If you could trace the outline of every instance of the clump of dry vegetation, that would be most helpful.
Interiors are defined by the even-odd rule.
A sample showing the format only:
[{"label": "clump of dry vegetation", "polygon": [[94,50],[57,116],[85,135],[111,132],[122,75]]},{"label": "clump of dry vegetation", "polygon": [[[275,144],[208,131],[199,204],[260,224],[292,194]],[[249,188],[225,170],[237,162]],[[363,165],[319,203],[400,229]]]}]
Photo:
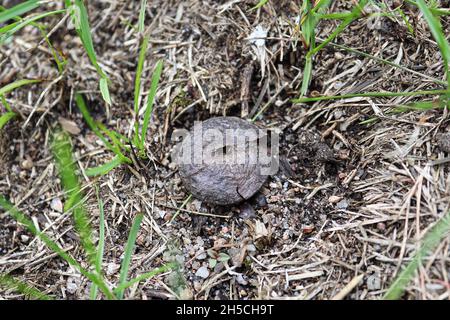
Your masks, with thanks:
[{"label": "clump of dry vegetation", "polygon": [[[76,299],[99,298],[158,299],[378,299],[383,298],[448,299],[450,294],[450,271],[448,225],[450,206],[449,115],[450,51],[447,38],[450,31],[448,1],[292,1],[214,0],[96,1],[6,1],[0,11],[0,297],[5,299],[40,298]],[[227,207],[211,206],[189,195],[170,156],[174,143],[170,138],[174,129],[190,129],[196,120],[205,120],[218,115],[241,117],[281,135],[280,171],[266,182],[260,192],[242,204]],[[61,129],[71,148],[63,150],[73,168],[66,177],[52,137]]]}]

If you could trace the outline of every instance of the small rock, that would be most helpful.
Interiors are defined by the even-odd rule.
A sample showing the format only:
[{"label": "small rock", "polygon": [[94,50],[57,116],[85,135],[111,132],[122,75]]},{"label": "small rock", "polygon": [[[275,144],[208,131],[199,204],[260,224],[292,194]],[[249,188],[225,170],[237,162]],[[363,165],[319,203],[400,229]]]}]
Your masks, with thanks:
[{"label": "small rock", "polygon": [[340,201],[336,204],[337,209],[339,209],[343,210],[347,209],[349,205],[347,200],[345,199],[344,199]]},{"label": "small rock", "polygon": [[243,285],[247,285],[248,283],[244,278],[242,274],[238,274],[236,277],[236,281],[240,284]]},{"label": "small rock", "polygon": [[29,159],[25,159],[27,160],[22,161],[21,166],[23,169],[30,170],[32,167],[33,169],[33,161]]},{"label": "small rock", "polygon": [[199,281],[194,281],[193,284],[194,290],[198,292],[200,291],[202,287],[202,283]]},{"label": "small rock", "polygon": [[107,266],[106,270],[106,274],[108,275],[112,275],[116,273],[119,270],[120,266],[120,265],[113,263],[109,263]]},{"label": "small rock", "polygon": [[380,223],[377,223],[377,229],[380,231],[385,231],[386,229],[386,224],[382,222],[378,222]]},{"label": "small rock", "polygon": [[334,204],[338,203],[341,199],[342,201],[342,197],[333,195],[334,196],[330,196],[328,199],[329,203]]},{"label": "small rock", "polygon": [[75,294],[78,289],[78,284],[77,284],[75,279],[71,277],[70,276],[67,280],[66,287],[67,292],[70,294]]},{"label": "small rock", "polygon": [[434,291],[439,291],[444,289],[444,286],[440,284],[433,284],[429,283],[431,284],[426,284],[425,286],[427,290]]},{"label": "small rock", "polygon": [[269,233],[266,227],[262,221],[257,220],[255,224],[255,239],[257,239],[263,237],[268,237],[269,235]]},{"label": "small rock", "polygon": [[195,269],[193,270],[200,269],[201,265],[198,261],[194,261],[192,264],[192,268]]},{"label": "small rock", "polygon": [[205,244],[203,239],[201,237],[197,237],[196,241],[199,247],[200,246],[204,246],[204,244]]},{"label": "small rock", "polygon": [[378,290],[381,288],[381,282],[379,277],[375,274],[371,275],[367,278],[367,286],[369,291]]},{"label": "small rock", "polygon": [[196,258],[199,260],[203,260],[207,258],[207,255],[205,251],[201,252],[200,254],[198,254]]},{"label": "small rock", "polygon": [[247,202],[245,202],[239,207],[240,211],[239,215],[242,219],[246,220],[252,218],[256,216],[255,211],[251,205]]},{"label": "small rock", "polygon": [[27,243],[29,240],[29,236],[25,235],[21,235],[20,238],[21,238],[21,242],[23,243]]},{"label": "small rock", "polygon": [[62,201],[58,198],[53,198],[50,204],[51,209],[60,213],[64,212],[63,211],[63,206]]},{"label": "small rock", "polygon": [[273,182],[272,181],[269,185],[269,187],[273,189],[277,189],[279,186],[277,183]]},{"label": "small rock", "polygon": [[209,274],[209,269],[208,271],[207,267],[203,266],[199,268],[195,274],[195,276],[205,279],[208,278]]},{"label": "small rock", "polygon": [[315,225],[306,225],[302,226],[302,230],[304,232],[302,233],[309,234],[313,232],[315,227],[313,226]]}]

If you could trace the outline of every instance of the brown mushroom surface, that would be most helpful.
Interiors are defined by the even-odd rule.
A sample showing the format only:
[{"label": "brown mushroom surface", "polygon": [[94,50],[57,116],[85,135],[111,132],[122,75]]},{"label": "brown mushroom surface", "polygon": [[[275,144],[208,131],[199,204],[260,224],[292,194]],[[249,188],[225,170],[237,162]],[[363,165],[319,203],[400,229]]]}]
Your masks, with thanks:
[{"label": "brown mushroom surface", "polygon": [[[197,198],[210,204],[221,205],[230,205],[238,203],[251,197],[261,188],[269,175],[262,174],[263,165],[258,157],[260,151],[267,152],[267,146],[259,144],[257,150],[249,145],[261,136],[249,137],[244,140],[245,148],[235,142],[246,132],[260,133],[258,127],[246,121],[236,117],[216,117],[196,124],[182,142],[178,158],[179,170],[184,186]],[[204,156],[211,156],[200,163],[194,163],[194,157],[201,150]],[[220,138],[215,140],[210,137],[211,129],[215,129]],[[180,155],[184,152],[188,152],[190,161],[182,161]],[[245,161],[236,162],[237,157],[245,157]],[[223,161],[213,162],[218,159]],[[228,139],[225,138],[228,133]]]}]

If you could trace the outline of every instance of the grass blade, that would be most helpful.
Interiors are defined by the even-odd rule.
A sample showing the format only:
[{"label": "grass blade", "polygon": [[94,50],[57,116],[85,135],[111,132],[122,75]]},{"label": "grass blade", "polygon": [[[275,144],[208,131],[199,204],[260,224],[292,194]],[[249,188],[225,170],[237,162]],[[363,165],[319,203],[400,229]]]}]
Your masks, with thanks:
[{"label": "grass blade", "polygon": [[92,240],[92,231],[87,213],[83,204],[83,196],[76,172],[75,162],[73,158],[70,139],[66,133],[60,131],[53,134],[52,149],[53,153],[58,169],[62,185],[66,193],[68,199],[65,207],[65,211],[72,210],[72,216],[75,224],[75,228],[80,238],[81,243],[87,255],[88,261],[93,265],[95,262],[96,250]]},{"label": "grass blade", "polygon": [[72,257],[63,250],[53,241],[46,235],[35,227],[34,223],[21,212],[14,207],[7,199],[0,195],[0,208],[2,208],[13,218],[19,223],[25,226],[27,230],[37,237],[50,249],[57,254],[68,263],[80,272],[80,273],[93,282],[98,285],[99,289],[103,292],[108,299],[115,299],[115,296],[109,289],[102,278],[95,274],[91,273],[85,269]]},{"label": "grass blade", "polygon": [[101,129],[91,116],[83,98],[80,93],[75,93],[75,101],[89,127],[92,129],[97,136],[109,150],[113,152],[120,158],[122,162],[127,163],[133,162],[121,152],[119,146],[111,144],[103,135]]},{"label": "grass blade", "polygon": [[12,112],[7,112],[1,116],[0,117],[0,130],[12,119],[16,116],[16,113]]},{"label": "grass blade", "polygon": [[4,11],[0,13],[0,24],[17,16],[19,16],[32,10],[40,6],[39,0],[28,0]]},{"label": "grass blade", "polygon": [[410,261],[404,270],[397,277],[388,290],[384,297],[385,300],[393,300],[401,298],[408,283],[411,281],[423,258],[439,245],[439,244],[444,238],[450,230],[450,212],[448,212],[427,234],[422,244],[414,256],[412,261]]},{"label": "grass blade", "polygon": [[139,33],[143,33],[144,32],[145,24],[144,26],[147,3],[147,0],[141,0],[141,4],[139,17],[138,26],[138,31]]},{"label": "grass blade", "polygon": [[28,79],[22,79],[6,85],[0,88],[0,96],[2,96],[16,89],[17,88],[30,84],[36,83],[41,81],[42,80]]},{"label": "grass blade", "polygon": [[[101,276],[102,272],[102,266],[104,250],[105,238],[105,226],[104,205],[102,200],[99,196],[99,191],[97,187],[96,194],[100,213],[99,216],[99,239],[97,247],[97,252],[95,264],[95,268],[97,275]],[[91,300],[96,300],[98,291],[98,287],[94,282],[91,287],[90,296]]]},{"label": "grass blade", "polygon": [[163,266],[155,269],[149,272],[143,274],[127,282],[125,282],[117,287],[114,291],[114,293],[118,293],[125,290],[135,284],[153,277],[159,274],[164,273],[171,270],[175,267],[173,263],[169,263],[169,264]]},{"label": "grass blade", "polygon": [[29,298],[40,300],[53,300],[53,298],[43,293],[39,290],[33,287],[22,281],[16,279],[8,275],[0,275],[0,286],[8,288],[18,292],[24,295]]},{"label": "grass blade", "polygon": [[249,10],[251,11],[256,10],[262,7],[267,3],[268,3],[269,0],[260,0],[254,7]]},{"label": "grass blade", "polygon": [[94,168],[90,168],[85,171],[86,175],[91,177],[95,176],[99,176],[107,174],[109,172],[119,166],[123,163],[120,158],[116,156],[110,161],[100,166]]},{"label": "grass blade", "polygon": [[48,16],[54,15],[67,12],[65,11],[67,10],[55,10],[57,11],[52,11],[43,13],[35,16],[25,18],[24,20],[20,22],[16,22],[8,26],[6,26],[0,29],[0,33],[1,35],[0,40],[0,44],[2,44],[10,37],[15,33],[24,27]]},{"label": "grass blade", "polygon": [[144,36],[139,55],[134,88],[134,105],[135,125],[135,129],[134,140],[138,142],[139,130],[139,121],[138,123],[139,115],[139,106],[141,90],[141,85],[142,73],[149,41],[149,36]]},{"label": "grass blade", "polygon": [[65,0],[66,6],[70,13],[75,26],[75,28],[81,40],[87,54],[93,66],[94,66],[101,78],[100,83],[100,89],[103,97],[106,103],[110,104],[108,84],[108,77],[100,66],[98,62],[93,43],[92,39],[87,10],[83,0]]},{"label": "grass blade", "polygon": [[162,60],[158,60],[155,70],[152,76],[151,86],[148,97],[146,109],[144,114],[144,118],[142,127],[141,140],[141,151],[143,152],[146,137],[151,116],[153,109],[154,102],[162,72],[163,64]]},{"label": "grass blade", "polygon": [[417,0],[417,5],[422,12],[430,28],[430,30],[438,45],[440,49],[444,62],[444,66],[447,78],[448,88],[450,88],[450,75],[449,71],[450,55],[450,46],[443,31],[442,27],[439,20],[434,16],[430,9],[426,4],[424,0]]},{"label": "grass blade", "polygon": [[12,109],[8,102],[6,100],[4,96],[0,96],[0,100],[4,106],[6,110],[7,111],[12,112]]},{"label": "grass blade", "polygon": [[[308,52],[306,56],[306,60],[307,64],[305,68],[305,73],[302,83],[301,89],[300,96],[301,97],[305,96],[309,87],[312,72],[312,63],[310,67],[307,61],[312,60],[313,56],[322,49],[329,43],[333,40],[349,25],[355,20],[360,17],[362,11],[366,4],[367,4],[368,0],[359,0],[359,1],[348,16],[344,19],[328,38],[324,40],[321,44],[317,46],[312,48]],[[311,67],[311,69],[306,69]]]},{"label": "grass blade", "polygon": [[[118,286],[119,288],[124,285],[127,281],[128,272],[131,260],[131,257],[133,253],[138,232],[142,221],[144,216],[143,214],[138,214],[135,218],[132,225],[127,242],[124,254],[124,257],[121,266],[119,282]],[[122,299],[124,295],[124,289],[117,291],[117,295],[118,299]]]},{"label": "grass blade", "polygon": [[109,91],[108,84],[108,79],[106,78],[101,78],[99,84],[99,85],[103,100],[108,104],[111,105],[112,103]]},{"label": "grass blade", "polygon": [[98,63],[96,55],[93,44],[89,22],[87,11],[83,0],[66,0],[66,6],[69,10],[71,14],[75,27],[80,38],[91,62],[95,68],[102,78],[108,78]]}]

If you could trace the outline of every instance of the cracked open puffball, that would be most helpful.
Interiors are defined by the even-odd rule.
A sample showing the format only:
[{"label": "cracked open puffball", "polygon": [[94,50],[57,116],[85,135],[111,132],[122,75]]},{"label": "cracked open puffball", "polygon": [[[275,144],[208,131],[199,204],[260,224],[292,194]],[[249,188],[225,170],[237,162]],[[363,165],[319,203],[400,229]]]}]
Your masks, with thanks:
[{"label": "cracked open puffball", "polygon": [[236,117],[215,117],[202,122],[196,122],[191,130],[185,133],[182,142],[176,147],[175,159],[179,166],[179,172],[183,183],[187,190],[195,197],[209,204],[222,205],[232,205],[248,199],[254,195],[262,186],[271,172],[272,157],[268,150],[266,133],[253,124]]}]

